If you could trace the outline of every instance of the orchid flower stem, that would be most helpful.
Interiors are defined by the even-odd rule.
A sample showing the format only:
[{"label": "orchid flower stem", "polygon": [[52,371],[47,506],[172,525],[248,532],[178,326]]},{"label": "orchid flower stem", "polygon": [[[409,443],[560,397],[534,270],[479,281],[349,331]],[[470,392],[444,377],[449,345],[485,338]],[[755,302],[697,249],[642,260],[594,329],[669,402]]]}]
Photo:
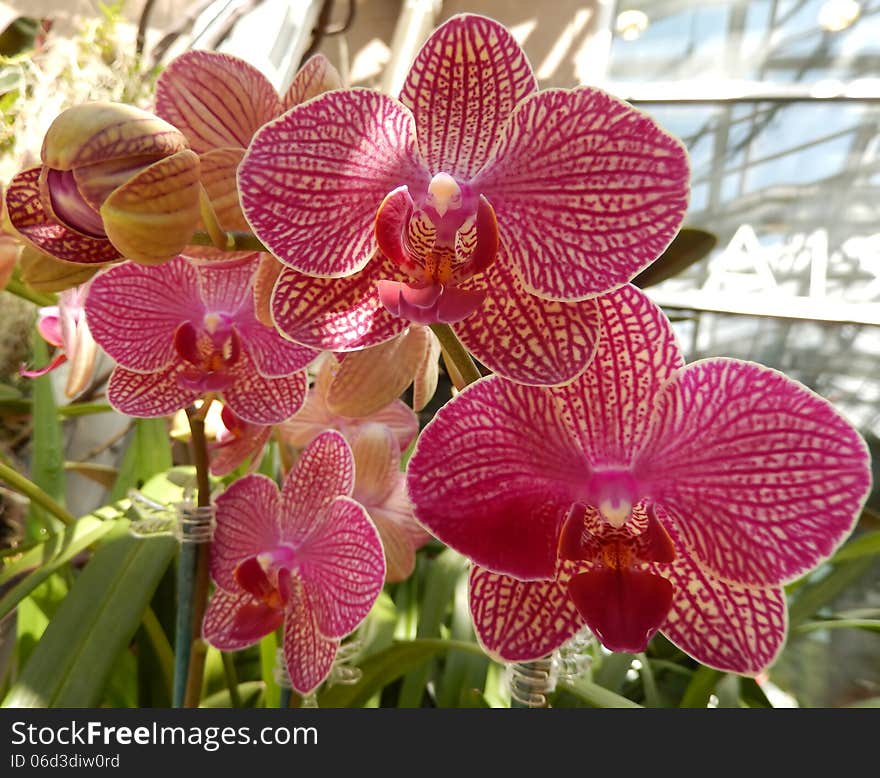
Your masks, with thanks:
[{"label": "orchid flower stem", "polygon": [[6,464],[0,461],[0,479],[41,507],[68,527],[76,523],[76,518],[37,485]]},{"label": "orchid flower stem", "polygon": [[[221,248],[226,251],[267,251],[266,247],[251,233],[239,231],[228,231],[224,233],[224,244]],[[191,245],[215,246],[215,241],[207,231],[198,231],[193,234],[190,240]]]},{"label": "orchid flower stem", "polygon": [[464,386],[474,382],[482,377],[480,372],[467,351],[456,336],[449,324],[445,323],[434,323],[429,326],[440,342],[444,355],[451,361],[461,378]]},{"label": "orchid flower stem", "polygon": [[208,194],[204,186],[199,184],[199,198],[200,214],[204,225],[214,247],[222,250],[226,250],[227,238],[225,231],[221,227],[212,203]]},{"label": "orchid flower stem", "polygon": [[53,294],[42,293],[32,289],[21,281],[15,278],[11,278],[5,286],[5,290],[19,297],[42,307],[57,305],[57,296]]},{"label": "orchid flower stem", "polygon": [[[173,702],[174,707],[199,707],[206,652],[206,648],[201,638],[201,625],[206,608],[209,585],[209,543],[181,543],[178,572],[177,617],[175,644],[175,668]],[[193,408],[187,411],[191,434],[191,442],[196,472],[198,494],[197,503],[200,508],[210,506],[210,487],[208,458],[204,419]]]},{"label": "orchid flower stem", "polygon": [[292,694],[292,690],[289,688],[282,688],[280,691],[279,708],[284,709],[289,708],[291,703]]}]

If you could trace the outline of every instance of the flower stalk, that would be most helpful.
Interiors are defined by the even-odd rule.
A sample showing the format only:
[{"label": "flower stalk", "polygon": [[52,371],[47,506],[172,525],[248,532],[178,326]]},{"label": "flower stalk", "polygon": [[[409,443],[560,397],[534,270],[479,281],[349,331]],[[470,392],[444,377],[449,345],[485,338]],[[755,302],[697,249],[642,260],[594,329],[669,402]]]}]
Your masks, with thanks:
[{"label": "flower stalk", "polygon": [[453,364],[459,375],[463,384],[461,388],[476,381],[482,377],[480,372],[467,351],[458,339],[450,325],[446,323],[434,323],[429,326],[440,342],[445,357]]}]

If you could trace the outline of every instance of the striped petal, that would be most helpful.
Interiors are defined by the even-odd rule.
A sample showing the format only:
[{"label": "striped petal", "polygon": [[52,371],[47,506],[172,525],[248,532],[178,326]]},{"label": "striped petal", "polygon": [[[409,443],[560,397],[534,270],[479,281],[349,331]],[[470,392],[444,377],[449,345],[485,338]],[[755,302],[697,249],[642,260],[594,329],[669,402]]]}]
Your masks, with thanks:
[{"label": "striped petal", "polygon": [[228,54],[194,49],[176,57],[163,71],[156,84],[156,114],[183,132],[193,150],[200,153],[220,148],[245,148],[258,128],[281,112],[281,104],[273,86],[261,72],[247,62]]},{"label": "striped petal", "polygon": [[480,280],[480,285],[489,292],[479,311],[453,326],[462,342],[477,359],[498,374],[517,383],[533,385],[554,385],[567,382],[584,371],[594,355],[601,330],[595,301],[570,303],[547,301],[527,292],[518,278],[502,261],[497,261]]},{"label": "striped petal", "polygon": [[355,629],[366,616],[376,599],[384,583],[386,569],[382,545],[376,529],[363,506],[348,497],[341,496],[334,499],[322,512],[321,519],[312,532],[296,550],[296,557],[302,581],[314,610],[315,621],[321,633],[329,637],[342,637]]},{"label": "striped petal", "polygon": [[245,257],[228,262],[201,262],[196,264],[199,281],[200,294],[206,310],[231,316],[239,313],[240,309],[249,307],[251,296],[251,285],[258,266],[260,253],[252,252]]},{"label": "striped petal", "polygon": [[412,117],[408,110],[392,99],[368,90],[337,90],[320,96],[284,114],[258,131],[239,168],[238,179],[243,211],[254,232],[275,257],[302,273],[325,277],[348,276],[366,266],[374,250],[373,224],[377,210],[386,194],[403,183],[427,187],[427,177],[418,154]]},{"label": "striped petal", "polygon": [[[674,586],[673,603],[661,631],[673,643],[701,663],[720,670],[754,676],[772,664],[785,642],[787,619],[785,595],[780,587],[750,587],[723,581],[701,566],[687,554],[679,554],[672,566],[664,566],[662,573]],[[667,520],[665,524],[675,540],[680,540],[675,529]]]},{"label": "striped petal", "polygon": [[584,625],[584,621],[568,595],[567,576],[545,581],[522,581],[507,575],[497,574],[476,566],[470,574],[469,603],[476,634],[480,643],[489,655],[501,661],[528,661],[546,656],[567,641]]},{"label": "striped petal", "polygon": [[401,101],[411,109],[416,122],[417,134],[430,169],[435,172],[445,172],[463,180],[471,178],[488,159],[490,151],[501,135],[503,126],[518,102],[536,90],[536,81],[524,53],[511,34],[502,24],[485,17],[467,14],[453,17],[434,32],[417,55],[400,95]]},{"label": "striped petal", "polygon": [[237,230],[246,231],[248,226],[241,211],[238,194],[236,172],[244,153],[244,148],[223,148],[206,152],[200,155],[201,181],[207,193],[219,222],[224,230]]},{"label": "striped petal", "polygon": [[588,466],[570,430],[564,424],[553,396],[548,392],[490,377],[470,385],[450,403],[443,407],[421,433],[408,467],[408,488],[417,520],[443,542],[475,561],[478,565],[524,579],[550,579],[555,574],[558,530],[565,514],[588,475]]},{"label": "striped petal", "polygon": [[417,413],[423,410],[432,399],[436,391],[439,378],[439,359],[441,352],[440,342],[431,330],[424,329],[428,336],[428,343],[413,381],[412,409]]},{"label": "striped petal", "polygon": [[283,108],[285,110],[305,102],[327,91],[342,88],[341,78],[338,72],[325,56],[321,54],[315,54],[300,68],[282,100]]},{"label": "striped petal", "polygon": [[88,236],[70,229],[56,220],[44,209],[40,196],[39,180],[41,168],[36,167],[22,171],[11,180],[5,192],[6,206],[9,218],[16,231],[39,250],[58,259],[77,264],[101,264],[118,261],[122,258],[119,252],[107,239]]},{"label": "striped petal", "polygon": [[594,468],[627,466],[634,462],[647,442],[650,426],[655,422],[651,409],[661,388],[684,362],[671,326],[663,312],[635,287],[627,286],[597,299],[602,333],[594,360],[586,371],[569,385],[553,389],[573,427],[578,429],[583,449]]},{"label": "striped petal", "polygon": [[393,316],[382,306],[376,286],[377,280],[397,272],[387,261],[376,259],[356,275],[343,279],[334,278],[328,279],[311,277],[287,268],[283,270],[276,283],[272,298],[272,315],[278,329],[293,341],[313,348],[334,351],[348,351],[375,345],[390,339],[405,329],[408,321]]},{"label": "striped petal", "polygon": [[381,424],[369,423],[359,428],[350,436],[349,440],[355,465],[355,482],[353,492],[353,498],[369,509],[373,505],[381,505],[390,496],[400,479],[400,449],[396,438],[390,429]]},{"label": "striped petal", "polygon": [[303,696],[315,690],[329,675],[339,644],[339,640],[326,637],[320,633],[316,620],[314,610],[306,595],[296,598],[296,605],[285,613],[283,648],[287,670],[293,689]]},{"label": "striped petal", "polygon": [[829,556],[851,532],[870,489],[871,475],[867,445],[849,423],[825,400],[779,372],[756,364],[728,359],[711,359],[688,365],[658,398],[660,413],[645,467],[656,486],[657,500],[674,519],[684,543],[701,566],[727,581],[753,586],[772,586],[792,580]]},{"label": "striped petal", "polygon": [[298,546],[314,533],[320,534],[321,521],[330,503],[338,496],[351,494],[354,483],[354,464],[350,447],[341,434],[335,431],[326,431],[314,439],[298,459],[295,466],[288,474],[282,487],[282,522],[285,541]]},{"label": "striped petal", "polygon": [[212,578],[219,587],[232,591],[239,587],[234,576],[235,567],[245,559],[278,546],[281,539],[279,519],[280,493],[273,480],[263,475],[253,474],[237,480],[216,499],[216,526],[211,546],[210,569]]},{"label": "striped petal", "polygon": [[157,417],[169,415],[189,406],[199,397],[199,392],[182,387],[178,384],[177,377],[181,367],[178,363],[153,373],[137,373],[118,366],[113,371],[108,383],[107,398],[112,407],[125,415],[137,417]]},{"label": "striped petal", "polygon": [[215,477],[222,478],[231,473],[243,464],[249,461],[248,472],[253,472],[260,463],[260,456],[273,431],[273,426],[245,425],[245,431],[224,442],[212,451],[210,470]]},{"label": "striped petal", "polygon": [[304,370],[282,377],[271,378],[261,375],[247,349],[243,348],[239,359],[230,372],[233,380],[232,384],[223,390],[222,397],[224,401],[234,413],[244,421],[260,425],[267,425],[280,423],[294,414],[302,407],[307,389],[307,378]]},{"label": "striped petal", "polygon": [[[426,350],[433,335],[428,328],[413,325],[396,337],[375,346],[347,354],[338,367],[326,395],[327,404],[333,413],[353,417],[366,417],[376,413],[395,401],[412,382],[424,359]],[[407,420],[419,424],[412,411],[408,411]]]},{"label": "striped petal", "polygon": [[489,160],[472,185],[493,203],[508,260],[529,290],[548,299],[576,300],[603,293],[625,283],[661,254],[678,230],[687,206],[689,171],[685,147],[642,112],[590,86],[574,90],[544,90],[527,98],[515,110]]},{"label": "striped petal", "polygon": [[214,592],[206,610],[202,626],[202,636],[208,644],[222,651],[235,651],[254,644],[283,624],[284,614],[280,609],[272,608],[257,600],[250,594],[240,590],[228,591],[218,588]]},{"label": "striped petal", "polygon": [[132,262],[120,264],[97,275],[90,284],[85,306],[89,327],[95,340],[110,356],[127,369],[139,372],[153,372],[167,366],[175,359],[174,334],[182,322],[202,319],[204,307],[200,294],[199,277],[195,267],[181,257],[159,268],[145,267]]}]

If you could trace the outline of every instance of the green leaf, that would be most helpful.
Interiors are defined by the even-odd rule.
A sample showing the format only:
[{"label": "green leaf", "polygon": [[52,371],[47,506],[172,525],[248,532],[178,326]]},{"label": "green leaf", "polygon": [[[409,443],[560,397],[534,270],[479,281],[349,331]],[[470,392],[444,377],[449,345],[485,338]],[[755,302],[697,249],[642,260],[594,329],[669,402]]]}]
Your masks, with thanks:
[{"label": "green leaf", "polygon": [[664,252],[653,262],[636,276],[631,282],[636,286],[643,289],[660,283],[679,274],[709,254],[717,243],[717,236],[703,230],[691,228],[682,228]]},{"label": "green leaf", "polygon": [[579,678],[572,681],[560,683],[559,688],[573,695],[591,707],[600,708],[641,708],[642,706],[637,703],[585,678]]},{"label": "green leaf", "polygon": [[390,683],[423,664],[441,652],[457,649],[482,653],[477,646],[456,641],[436,639],[418,639],[410,641],[396,642],[386,649],[368,657],[359,664],[362,675],[357,684],[332,686],[319,694],[318,699],[320,708],[330,708],[361,707],[375,694]]},{"label": "green leaf", "polygon": [[[57,414],[52,385],[52,373],[33,379],[33,411],[32,456],[30,480],[51,498],[63,506],[65,502],[65,487],[63,443],[61,426]],[[41,527],[46,531],[57,530],[62,524],[43,508],[32,501],[27,526],[27,540],[39,537]],[[33,351],[35,363],[41,366],[49,362],[48,346],[36,332],[33,338]]]},{"label": "green leaf", "polygon": [[631,669],[635,655],[622,652],[616,652],[609,655],[603,656],[593,674],[594,681],[600,686],[613,691],[620,690],[626,677],[627,672]]},{"label": "green leaf", "polygon": [[173,538],[157,537],[145,540],[122,534],[106,542],[80,574],[41,638],[21,676],[4,701],[5,707],[94,707],[99,701],[111,670],[119,654],[128,644],[140,623],[144,611],[162,574],[174,555],[177,544]]},{"label": "green leaf", "polygon": [[680,703],[680,708],[706,708],[710,697],[716,686],[725,674],[721,671],[701,665],[696,671],[690,682]]},{"label": "green leaf", "polygon": [[830,619],[800,623],[794,630],[795,632],[802,633],[819,630],[828,629],[850,628],[863,629],[871,631],[880,631],[880,620],[876,619],[843,619]]},{"label": "green leaf", "polygon": [[[250,708],[257,707],[265,686],[262,681],[249,681],[238,684],[238,691],[241,698],[241,707],[246,708]],[[224,689],[203,699],[200,704],[200,708],[232,708],[230,693],[228,689]]]},{"label": "green leaf", "polygon": [[861,577],[874,563],[870,557],[861,556],[831,567],[822,569],[799,583],[789,605],[789,627],[792,631],[800,624],[811,619],[816,613]]},{"label": "green leaf", "polygon": [[[417,638],[432,638],[439,637],[457,584],[467,572],[468,560],[450,548],[446,549],[430,562],[430,566],[425,581],[425,588],[421,603],[417,632]],[[427,683],[431,674],[431,662],[420,665],[416,670],[406,674],[399,697],[398,707],[407,708],[415,708],[420,707]]]},{"label": "green leaf", "polygon": [[873,555],[880,554],[880,530],[866,532],[852,538],[843,545],[835,554],[830,561],[836,563]]},{"label": "green leaf", "polygon": [[96,542],[116,527],[116,523],[111,521],[103,521],[92,516],[87,516],[26,554],[14,564],[6,566],[0,574],[0,585],[8,582],[29,569],[34,569],[15,585],[0,598],[0,621],[13,610],[19,603],[50,576],[81,552]]},{"label": "green leaf", "polygon": [[139,488],[152,476],[169,470],[172,465],[171,449],[165,420],[160,418],[136,419],[133,433],[121,465],[118,477],[110,496],[110,501],[114,502],[127,496],[129,489]]},{"label": "green leaf", "polygon": [[280,702],[281,690],[275,680],[275,673],[276,657],[278,644],[276,635],[273,631],[260,640],[259,647],[262,681],[263,686],[265,690],[264,703],[267,708],[279,708]]}]

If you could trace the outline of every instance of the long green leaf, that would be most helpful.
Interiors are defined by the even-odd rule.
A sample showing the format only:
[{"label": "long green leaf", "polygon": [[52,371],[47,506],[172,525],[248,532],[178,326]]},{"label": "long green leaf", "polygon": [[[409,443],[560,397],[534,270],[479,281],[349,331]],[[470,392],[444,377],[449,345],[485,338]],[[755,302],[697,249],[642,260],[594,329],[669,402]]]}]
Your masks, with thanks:
[{"label": "long green leaf", "polygon": [[568,682],[564,682],[559,685],[561,689],[575,696],[592,707],[601,708],[642,708],[639,704],[585,678],[581,678]]},{"label": "long green leaf", "polygon": [[833,566],[830,572],[821,577],[812,578],[799,585],[789,607],[789,627],[792,631],[800,624],[811,619],[821,609],[861,577],[872,565],[874,560],[869,557],[861,556]]},{"label": "long green leaf", "polygon": [[706,708],[710,697],[719,681],[724,677],[724,673],[718,670],[701,665],[694,674],[680,703],[680,708]]},{"label": "long green leaf", "polygon": [[862,557],[880,554],[880,529],[875,531],[865,532],[847,541],[835,554],[830,561],[837,563]]},{"label": "long green leaf", "polygon": [[362,673],[361,679],[354,685],[335,685],[319,694],[319,707],[326,708],[362,707],[372,695],[381,689],[440,653],[455,649],[482,653],[478,646],[457,641],[434,639],[415,639],[417,640],[396,642],[386,649],[363,660],[358,666]]},{"label": "long green leaf", "polygon": [[119,653],[130,641],[141,621],[143,613],[162,574],[176,551],[176,541],[169,537],[157,537],[144,540],[122,534],[105,542],[79,576],[34,650],[22,675],[5,700],[4,707],[93,707],[99,701],[108,677]]},{"label": "long green leaf", "polygon": [[121,465],[115,486],[111,492],[110,501],[113,502],[126,496],[130,488],[138,488],[154,475],[168,470],[172,465],[172,457],[165,419],[157,418],[155,419],[139,419],[135,421],[133,433]]},{"label": "long green leaf", "polygon": [[[115,527],[115,523],[102,521],[96,518],[87,516],[51,539],[41,547],[26,554],[15,566],[16,568],[23,561],[27,563],[36,562],[38,566],[8,591],[0,600],[0,621],[13,610],[23,598],[27,596],[51,575],[60,569],[79,553],[98,541]],[[7,568],[0,576],[0,582],[10,577]]]},{"label": "long green leaf", "polygon": [[[430,567],[425,579],[425,588],[421,603],[417,632],[417,638],[439,638],[458,581],[465,575],[468,567],[467,559],[451,549],[446,549],[430,562]],[[419,708],[431,673],[431,662],[426,662],[405,676],[399,697],[398,707],[409,708]]]},{"label": "long green leaf", "polygon": [[[52,373],[33,380],[33,422],[32,445],[33,455],[31,465],[30,480],[52,499],[61,505],[65,504],[65,482],[63,440],[52,387]],[[27,527],[27,539],[39,538],[41,526],[45,532],[60,528],[59,521],[32,500]],[[36,363],[42,365],[49,361],[48,346],[36,332],[33,338],[34,345],[33,352]]]}]

